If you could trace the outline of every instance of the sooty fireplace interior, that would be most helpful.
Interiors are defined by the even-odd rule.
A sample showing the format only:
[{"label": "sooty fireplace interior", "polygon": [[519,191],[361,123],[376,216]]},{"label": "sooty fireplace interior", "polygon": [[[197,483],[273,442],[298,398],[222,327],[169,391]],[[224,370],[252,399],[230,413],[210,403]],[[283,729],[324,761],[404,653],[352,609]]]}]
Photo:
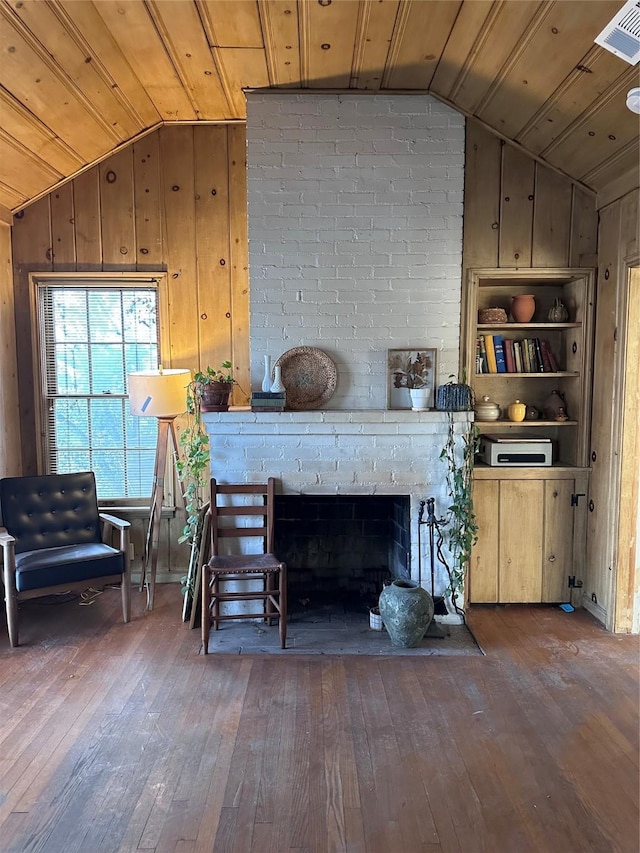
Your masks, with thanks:
[{"label": "sooty fireplace interior", "polygon": [[376,604],[384,582],[390,577],[410,577],[410,500],[408,495],[340,496],[297,495],[277,495],[275,510],[275,546],[277,555],[287,563],[289,610],[293,613],[317,607],[338,606],[348,610],[362,611]]}]

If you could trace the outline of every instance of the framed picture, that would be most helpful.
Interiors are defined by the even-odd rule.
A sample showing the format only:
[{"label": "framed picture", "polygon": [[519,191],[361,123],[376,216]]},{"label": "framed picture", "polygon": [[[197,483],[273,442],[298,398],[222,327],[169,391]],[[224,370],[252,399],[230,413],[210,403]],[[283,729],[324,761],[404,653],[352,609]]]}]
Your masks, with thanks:
[{"label": "framed picture", "polygon": [[434,348],[414,348],[410,349],[387,349],[387,409],[412,409],[412,404],[409,388],[427,387],[429,391],[426,404],[428,408],[435,408],[436,360],[438,351]]}]

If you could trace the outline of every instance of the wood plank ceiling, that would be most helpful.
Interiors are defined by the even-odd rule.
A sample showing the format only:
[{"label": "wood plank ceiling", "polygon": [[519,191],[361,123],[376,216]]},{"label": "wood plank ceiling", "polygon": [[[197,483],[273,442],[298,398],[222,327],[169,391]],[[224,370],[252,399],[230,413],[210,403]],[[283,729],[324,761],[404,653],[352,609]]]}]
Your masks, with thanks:
[{"label": "wood plank ceiling", "polygon": [[618,0],[324,0],[0,0],[0,206],[13,212],[142,133],[167,122],[242,121],[245,117],[245,88],[282,87],[311,90],[428,91],[496,131],[500,135],[593,191],[638,167],[638,117],[625,109],[626,90],[638,84],[638,70],[594,44],[594,38],[623,4]]}]

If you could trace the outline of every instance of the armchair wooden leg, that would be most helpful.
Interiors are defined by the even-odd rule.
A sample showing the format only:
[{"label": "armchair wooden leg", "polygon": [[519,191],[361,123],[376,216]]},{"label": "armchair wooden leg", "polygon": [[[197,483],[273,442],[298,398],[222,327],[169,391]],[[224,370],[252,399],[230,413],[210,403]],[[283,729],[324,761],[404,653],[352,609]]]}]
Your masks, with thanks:
[{"label": "armchair wooden leg", "polygon": [[18,640],[18,609],[15,584],[15,576],[7,570],[4,574],[4,587],[8,633],[11,647],[17,647],[19,643]]}]

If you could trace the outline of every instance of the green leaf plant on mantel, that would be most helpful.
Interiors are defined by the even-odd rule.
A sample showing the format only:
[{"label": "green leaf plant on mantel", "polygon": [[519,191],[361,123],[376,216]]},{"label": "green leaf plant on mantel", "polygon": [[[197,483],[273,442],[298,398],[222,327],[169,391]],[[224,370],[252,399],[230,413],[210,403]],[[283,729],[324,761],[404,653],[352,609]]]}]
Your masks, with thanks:
[{"label": "green leaf plant on mantel", "polygon": [[478,442],[478,428],[471,422],[461,434],[456,436],[453,412],[472,410],[473,394],[463,377],[462,383],[450,382],[438,389],[439,408],[446,408],[448,416],[448,427],[447,438],[439,458],[446,463],[446,485],[450,503],[447,509],[446,525],[446,537],[451,558],[451,566],[445,565],[449,578],[449,584],[445,594],[449,595],[456,613],[464,615],[464,608],[457,603],[463,592],[464,582],[470,563],[472,549],[477,541],[477,527],[473,499],[473,471]]},{"label": "green leaf plant on mantel", "polygon": [[201,411],[227,411],[229,407],[229,398],[235,382],[231,373],[232,363],[226,359],[218,369],[207,366],[205,370],[196,372],[192,381],[194,399],[196,398]]}]

